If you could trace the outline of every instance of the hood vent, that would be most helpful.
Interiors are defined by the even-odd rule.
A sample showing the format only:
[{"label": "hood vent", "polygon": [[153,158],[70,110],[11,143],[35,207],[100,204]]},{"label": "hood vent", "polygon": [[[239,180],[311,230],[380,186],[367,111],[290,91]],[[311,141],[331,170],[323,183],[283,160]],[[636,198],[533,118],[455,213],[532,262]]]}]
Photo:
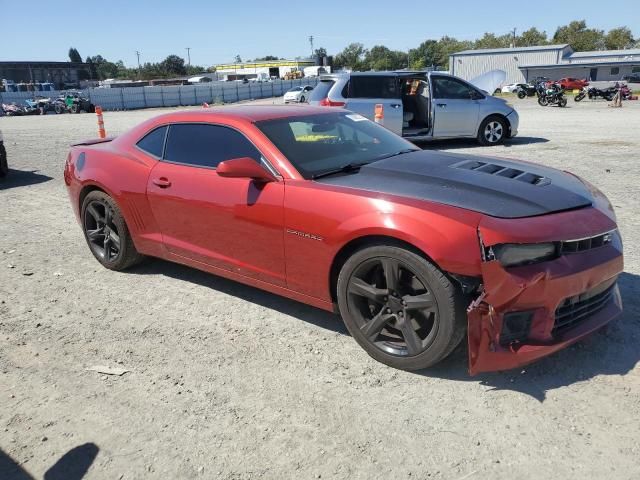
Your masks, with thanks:
[{"label": "hood vent", "polygon": [[453,164],[451,167],[461,169],[468,170],[509,178],[533,185],[542,186],[549,184],[551,182],[548,178],[513,168],[490,163],[473,160],[465,160],[465,161]]}]

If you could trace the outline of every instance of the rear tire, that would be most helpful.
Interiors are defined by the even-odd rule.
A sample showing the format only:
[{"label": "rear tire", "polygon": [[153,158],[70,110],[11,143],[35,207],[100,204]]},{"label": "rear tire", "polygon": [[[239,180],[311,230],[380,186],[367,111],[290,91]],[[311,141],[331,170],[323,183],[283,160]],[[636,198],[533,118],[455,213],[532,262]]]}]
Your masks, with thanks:
[{"label": "rear tire", "polygon": [[477,141],[480,145],[487,146],[499,145],[499,144],[503,143],[508,134],[508,126],[506,120],[498,116],[488,116],[481,124],[478,131]]},{"label": "rear tire", "polygon": [[81,212],[82,226],[86,241],[94,257],[106,268],[118,271],[124,270],[139,262],[144,258],[136,249],[123,216],[115,201],[108,195],[102,191],[94,190],[87,195],[83,202]]},{"label": "rear tire", "polygon": [[9,171],[6,151],[4,146],[1,142],[0,145],[0,178],[3,178],[7,176]]},{"label": "rear tire", "polygon": [[405,370],[416,370],[429,367],[439,362],[451,353],[464,337],[466,318],[460,297],[454,286],[440,270],[421,256],[399,247],[384,245],[366,247],[356,252],[346,261],[339,274],[337,286],[337,294],[340,313],[348,330],[361,347],[373,358],[389,366]]},{"label": "rear tire", "polygon": [[518,98],[520,99],[524,99],[526,97],[526,93],[522,90],[519,90],[517,93]]}]

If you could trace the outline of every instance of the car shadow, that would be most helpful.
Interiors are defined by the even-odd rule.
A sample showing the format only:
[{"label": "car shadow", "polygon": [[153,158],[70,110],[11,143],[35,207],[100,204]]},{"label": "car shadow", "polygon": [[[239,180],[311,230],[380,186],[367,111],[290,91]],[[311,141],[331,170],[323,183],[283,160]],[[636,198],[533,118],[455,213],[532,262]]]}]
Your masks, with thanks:
[{"label": "car shadow", "polygon": [[[80,480],[84,477],[94,461],[100,449],[93,443],[87,443],[73,448],[60,458],[53,466],[48,469],[44,475],[44,480]],[[0,479],[5,480],[34,480],[34,477],[17,462],[0,448]]]},{"label": "car shadow", "polygon": [[253,287],[185,266],[159,259],[153,259],[145,262],[133,269],[125,271],[126,273],[137,274],[161,274],[179,280],[185,281],[209,288],[225,294],[234,296],[246,301],[265,307],[302,320],[330,331],[348,335],[348,331],[339,316],[323,310]]},{"label": "car shadow", "polygon": [[0,179],[0,190],[20,187],[42,183],[52,180],[52,177],[37,173],[37,171],[26,171],[10,169],[6,177]]},{"label": "car shadow", "polygon": [[620,275],[618,283],[620,288],[624,310],[623,314],[606,327],[570,347],[522,368],[508,371],[480,374],[472,378],[467,371],[467,354],[466,341],[461,345],[444,361],[434,367],[413,373],[422,376],[452,380],[477,382],[490,388],[490,391],[509,390],[526,394],[542,402],[546,399],[547,392],[555,389],[591,379],[600,375],[625,375],[632,371],[640,360],[640,351],[637,347],[637,340],[640,336],[640,276],[624,272]]},{"label": "car shadow", "polygon": [[[437,140],[426,142],[415,142],[416,145],[424,150],[452,150],[466,148],[484,148],[474,139],[452,139],[448,140]],[[541,137],[516,136],[516,137],[507,140],[500,146],[507,148],[515,146],[543,143],[549,142],[549,139]]]},{"label": "car shadow", "polygon": [[[599,375],[624,375],[630,372],[640,360],[640,352],[634,339],[640,338],[640,276],[623,272],[618,279],[625,311],[621,316],[604,329],[566,349],[523,368],[508,371],[482,374],[473,377],[469,375],[466,341],[461,344],[449,357],[434,367],[412,373],[419,376],[449,380],[476,382],[489,387],[491,391],[500,390],[510,390],[530,395],[543,403],[548,391],[590,379]],[[153,259],[128,272],[135,274],[158,274],[200,285],[288,315],[337,333],[349,335],[339,316],[268,292],[164,260]]]}]

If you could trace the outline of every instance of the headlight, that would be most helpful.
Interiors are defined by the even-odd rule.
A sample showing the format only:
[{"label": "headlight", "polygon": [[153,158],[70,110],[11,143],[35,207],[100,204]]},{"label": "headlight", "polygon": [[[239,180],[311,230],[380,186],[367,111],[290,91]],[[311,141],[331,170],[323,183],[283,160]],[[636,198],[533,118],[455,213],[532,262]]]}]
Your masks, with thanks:
[{"label": "headlight", "polygon": [[554,243],[540,243],[536,244],[499,244],[488,248],[486,255],[488,260],[495,259],[499,261],[505,267],[524,265],[530,264],[552,259],[557,257],[557,245]]}]

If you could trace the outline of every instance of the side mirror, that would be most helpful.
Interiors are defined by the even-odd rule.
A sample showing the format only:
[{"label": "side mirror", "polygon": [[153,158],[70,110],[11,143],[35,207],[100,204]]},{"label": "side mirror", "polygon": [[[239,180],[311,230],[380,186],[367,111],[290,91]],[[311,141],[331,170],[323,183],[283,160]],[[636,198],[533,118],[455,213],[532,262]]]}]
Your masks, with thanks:
[{"label": "side mirror", "polygon": [[248,157],[242,157],[224,161],[218,164],[216,171],[219,176],[231,178],[249,178],[261,182],[272,182],[277,180],[277,178],[256,161]]}]

